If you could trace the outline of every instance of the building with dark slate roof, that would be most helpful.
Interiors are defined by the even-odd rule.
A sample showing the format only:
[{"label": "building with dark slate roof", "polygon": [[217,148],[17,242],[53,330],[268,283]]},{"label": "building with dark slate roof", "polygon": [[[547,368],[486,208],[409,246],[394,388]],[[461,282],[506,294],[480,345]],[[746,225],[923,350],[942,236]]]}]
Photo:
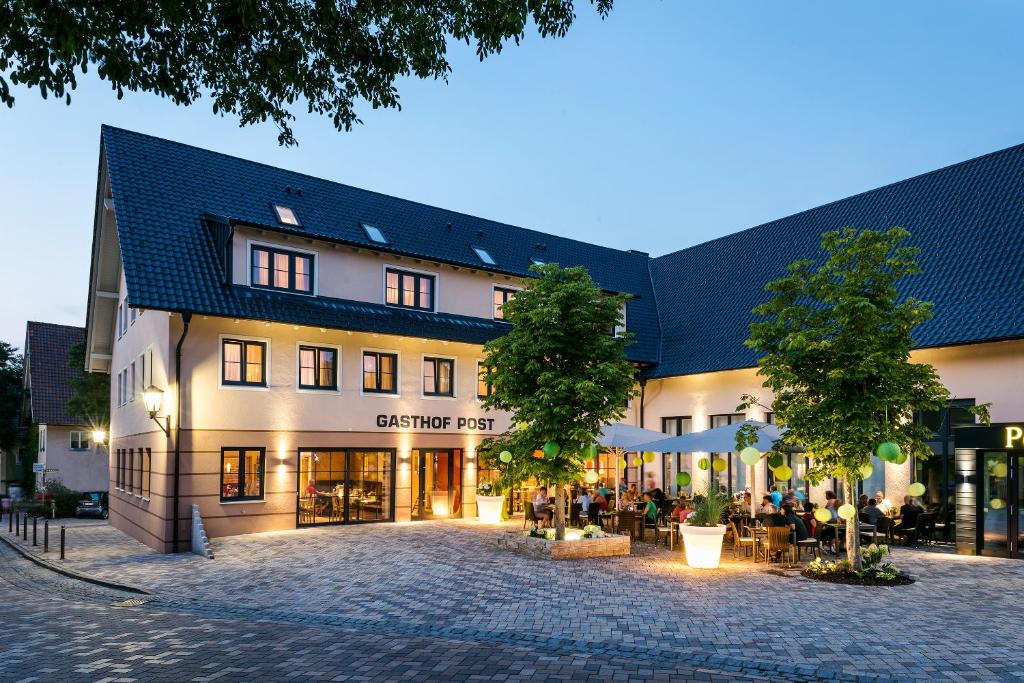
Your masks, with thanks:
[{"label": "building with dark slate roof", "polygon": [[43,473],[37,473],[37,487],[47,481],[59,480],[67,487],[77,491],[106,491],[109,479],[108,454],[104,446],[93,443],[93,427],[84,419],[71,413],[68,406],[72,397],[71,380],[83,371],[69,363],[69,353],[72,345],[84,343],[87,331],[81,327],[30,321],[27,325],[24,349],[24,386],[25,402],[22,417],[37,434],[37,453],[28,455],[44,467]]},{"label": "building with dark slate roof", "polygon": [[[935,420],[937,458],[919,465],[879,463],[863,488],[900,499],[913,478],[928,483],[928,500],[946,514],[952,471],[950,427],[965,420],[963,405],[991,402],[994,420],[1011,420],[1024,413],[1010,378],[1024,379],[1024,224],[1024,147],[1010,148],[659,257],[595,245],[441,209],[124,130],[102,128],[87,323],[88,370],[112,373],[110,477],[112,523],[160,550],[188,547],[190,506],[196,505],[211,536],[320,524],[412,520],[476,515],[475,448],[483,438],[508,428],[508,416],[483,412],[477,397],[489,389],[478,380],[482,344],[507,330],[500,306],[520,288],[533,262],[586,267],[604,290],[630,294],[622,324],[636,339],[627,349],[642,378],[642,396],[631,404],[629,422],[671,434],[701,430],[748,418],[771,419],[762,410],[735,413],[740,394],[752,392],[771,404],[755,374],[755,356],[743,344],[754,306],[764,300],[764,285],[795,259],[818,257],[821,233],[830,229],[907,227],[920,250],[924,274],[906,281],[903,293],[934,302],[935,316],[917,330],[915,359],[934,364],[958,401]],[[622,472],[626,479],[676,490],[675,472],[690,471],[697,487],[710,475],[696,467],[699,456],[678,454]],[[761,464],[751,473],[731,454],[720,454],[722,484],[757,494],[778,483]],[[798,479],[807,463],[801,458],[792,462],[800,495],[818,500],[824,492]],[[603,455],[594,465],[603,481],[613,480],[616,464]],[[143,398],[158,402],[152,418]]]}]

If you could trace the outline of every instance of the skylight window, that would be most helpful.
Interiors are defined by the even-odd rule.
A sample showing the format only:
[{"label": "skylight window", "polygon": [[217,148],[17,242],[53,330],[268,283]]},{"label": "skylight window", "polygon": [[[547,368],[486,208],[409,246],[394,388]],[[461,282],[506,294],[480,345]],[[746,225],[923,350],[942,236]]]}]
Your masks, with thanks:
[{"label": "skylight window", "polygon": [[365,223],[361,223],[361,225],[369,239],[378,243],[386,244],[387,240],[379,228],[370,224]]},{"label": "skylight window", "polygon": [[531,261],[534,265],[541,266],[546,265],[546,262],[538,258],[534,257],[532,259],[531,257]]},{"label": "skylight window", "polygon": [[480,260],[484,263],[490,265],[495,265],[496,263],[488,251],[480,247],[476,247],[472,247],[472,248]]},{"label": "skylight window", "polygon": [[286,225],[297,226],[301,225],[294,211],[290,208],[278,204],[274,204],[274,208],[279,222]]}]

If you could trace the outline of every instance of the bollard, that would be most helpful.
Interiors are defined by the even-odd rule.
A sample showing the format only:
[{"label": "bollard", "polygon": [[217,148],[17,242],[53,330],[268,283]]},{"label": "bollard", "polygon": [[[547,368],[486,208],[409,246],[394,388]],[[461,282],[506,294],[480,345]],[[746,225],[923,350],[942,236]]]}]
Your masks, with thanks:
[{"label": "bollard", "polygon": [[38,518],[33,516],[33,526],[32,543],[33,547],[37,547],[37,524]]},{"label": "bollard", "polygon": [[9,511],[9,530],[8,528],[9,533],[12,532],[13,528],[13,524],[14,510],[13,506],[12,506]]},{"label": "bollard", "polygon": [[27,525],[28,527],[27,521],[28,517],[27,512],[23,514],[22,523],[22,530],[23,536],[22,540],[26,542],[28,537],[27,534]]},{"label": "bollard", "polygon": [[[9,531],[11,531],[12,526],[17,519],[15,515],[15,511],[12,509],[11,513],[11,517],[9,519]],[[15,526],[14,531],[15,536],[17,536],[20,530],[20,529]]]},{"label": "bollard", "polygon": [[60,534],[60,559],[63,560],[65,559],[65,542],[66,532],[65,525],[61,525]]},{"label": "bollard", "polygon": [[48,521],[44,521],[44,530],[43,549],[43,553],[48,553]]}]

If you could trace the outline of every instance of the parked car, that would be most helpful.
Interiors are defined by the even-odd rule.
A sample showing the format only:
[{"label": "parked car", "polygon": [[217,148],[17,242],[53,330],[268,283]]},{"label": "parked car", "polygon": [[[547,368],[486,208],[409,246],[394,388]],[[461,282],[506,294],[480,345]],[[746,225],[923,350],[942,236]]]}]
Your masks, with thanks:
[{"label": "parked car", "polygon": [[109,515],[108,506],[108,492],[87,492],[82,494],[82,497],[76,506],[75,511],[76,517],[87,516],[97,516],[103,519],[107,519]]}]

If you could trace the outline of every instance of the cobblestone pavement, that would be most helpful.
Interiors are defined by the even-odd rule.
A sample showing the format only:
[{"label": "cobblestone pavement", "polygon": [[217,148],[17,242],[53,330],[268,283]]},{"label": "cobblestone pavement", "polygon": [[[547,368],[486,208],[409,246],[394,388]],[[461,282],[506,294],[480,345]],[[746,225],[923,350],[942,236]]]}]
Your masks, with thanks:
[{"label": "cobblestone pavement", "polygon": [[916,585],[885,589],[830,585],[769,571],[762,565],[728,560],[718,572],[689,570],[679,553],[638,543],[630,557],[557,564],[508,554],[493,547],[495,529],[467,521],[321,528],[214,539],[215,560],[154,554],[108,527],[88,527],[94,545],[81,543],[66,563],[75,570],[152,590],[154,601],[147,608],[239,621],[274,620],[279,638],[292,638],[293,631],[312,625],[355,633],[386,633],[403,638],[427,638],[475,643],[480,648],[524,648],[551,653],[643,662],[645,666],[697,667],[766,679],[1015,680],[1023,679],[1024,611],[1014,607],[1024,588],[1024,561],[959,556],[931,550],[895,549],[894,562],[921,578]]},{"label": "cobblestone pavement", "polygon": [[6,545],[0,545],[0,593],[3,637],[0,641],[0,681],[261,681],[295,679],[305,681],[417,681],[421,680],[574,681],[597,679],[612,681],[753,681],[757,671],[746,677],[737,672],[694,667],[657,665],[646,660],[500,643],[480,643],[468,640],[296,624],[284,629],[273,621],[200,617],[153,607],[154,603],[123,607],[138,596],[67,579],[16,556]]}]

